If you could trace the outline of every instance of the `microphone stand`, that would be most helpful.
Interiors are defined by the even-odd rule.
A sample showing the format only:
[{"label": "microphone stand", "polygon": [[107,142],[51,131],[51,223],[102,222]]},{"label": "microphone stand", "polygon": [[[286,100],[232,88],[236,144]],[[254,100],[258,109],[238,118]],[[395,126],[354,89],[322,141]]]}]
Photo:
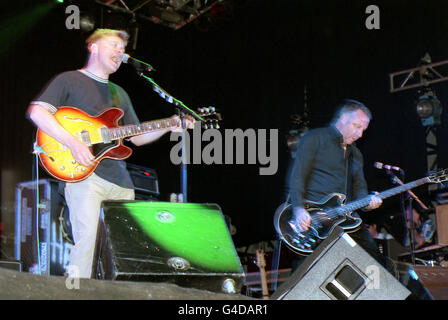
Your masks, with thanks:
[{"label": "microphone stand", "polygon": [[409,222],[408,233],[410,245],[410,250],[411,262],[414,266],[415,264],[415,241],[414,228],[415,230],[413,215],[412,206],[412,202],[413,198],[408,195],[407,196],[407,202],[406,200],[407,206],[405,207],[405,211],[408,219],[405,221]]},{"label": "microphone stand", "polygon": [[[408,236],[410,244],[410,251],[411,261],[414,266],[415,264],[415,252],[414,223],[412,207],[412,201],[415,199],[423,208],[427,208],[423,203],[411,190],[407,190],[406,195],[402,195],[401,198],[402,213],[406,222],[406,227],[408,232]],[[401,180],[397,176],[389,170],[385,170],[391,177],[392,183],[402,185],[404,184],[401,179],[405,180],[404,179],[404,171],[400,170]]]},{"label": "microphone stand", "polygon": [[186,125],[185,116],[190,115],[196,119],[196,120],[203,121],[205,120],[195,112],[187,107],[184,103],[174,97],[163,89],[151,78],[147,76],[142,72],[140,68],[136,68],[137,74],[152,84],[153,90],[159,94],[164,100],[172,104],[174,104],[178,111],[178,114],[181,121],[182,126],[181,141],[181,150],[182,158],[180,166],[180,175],[181,193],[183,198],[181,202],[188,202],[187,193],[187,159],[188,161],[187,152],[188,150],[186,144]]},{"label": "microphone stand", "polygon": [[187,151],[189,151],[186,146],[186,131],[187,133],[186,123],[184,117],[185,117],[185,113],[179,108],[178,109],[178,113],[179,117],[181,120],[182,129],[181,136],[181,153],[182,157],[180,165],[180,175],[181,193],[183,197],[181,202],[185,202],[184,203],[188,202],[187,195],[187,163],[189,156],[188,154],[187,156]]}]

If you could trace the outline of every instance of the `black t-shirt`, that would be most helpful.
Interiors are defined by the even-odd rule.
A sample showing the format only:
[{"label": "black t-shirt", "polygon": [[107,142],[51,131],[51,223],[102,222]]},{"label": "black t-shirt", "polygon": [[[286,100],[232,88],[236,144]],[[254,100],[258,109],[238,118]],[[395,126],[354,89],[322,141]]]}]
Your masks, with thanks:
[{"label": "black t-shirt", "polygon": [[[123,88],[105,79],[102,79],[84,70],[78,70],[64,72],[54,77],[32,103],[36,103],[44,106],[54,114],[60,106],[64,106],[75,107],[83,111],[92,116],[96,116],[106,110],[112,107],[117,107],[123,110],[123,116],[119,121],[119,125],[139,124],[139,122],[128,95]],[[133,183],[127,171],[125,162],[109,159],[103,159],[98,165],[95,172],[100,177],[125,188],[133,188]]]}]

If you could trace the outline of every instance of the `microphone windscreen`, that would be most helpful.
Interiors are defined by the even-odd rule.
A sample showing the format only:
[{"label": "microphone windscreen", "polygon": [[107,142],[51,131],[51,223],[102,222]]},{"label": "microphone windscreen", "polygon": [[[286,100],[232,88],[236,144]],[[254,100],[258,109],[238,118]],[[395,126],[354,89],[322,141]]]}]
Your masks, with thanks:
[{"label": "microphone windscreen", "polygon": [[130,58],[129,54],[123,54],[121,57],[121,61],[125,63],[128,63],[128,59]]},{"label": "microphone windscreen", "polygon": [[376,162],[372,165],[376,168],[379,169],[383,169],[383,165],[384,167],[383,163],[379,162]]}]

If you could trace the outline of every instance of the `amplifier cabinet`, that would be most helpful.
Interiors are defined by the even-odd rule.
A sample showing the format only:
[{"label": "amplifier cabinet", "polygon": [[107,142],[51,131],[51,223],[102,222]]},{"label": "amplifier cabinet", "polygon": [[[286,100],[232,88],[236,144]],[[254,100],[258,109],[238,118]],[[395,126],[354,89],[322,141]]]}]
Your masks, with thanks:
[{"label": "amplifier cabinet", "polygon": [[68,264],[70,250],[72,245],[64,229],[64,219],[68,219],[68,214],[65,207],[63,198],[58,192],[58,181],[50,179],[40,179],[37,187],[36,181],[31,181],[19,183],[16,187],[15,194],[15,242],[14,253],[15,259],[19,260],[22,264],[22,271],[35,274],[48,275],[63,275]]},{"label": "amplifier cabinet", "polygon": [[160,195],[159,189],[159,185],[157,172],[153,169],[133,164],[127,163],[127,169],[133,182],[136,195],[143,195],[156,197]]},{"label": "amplifier cabinet", "polygon": [[100,223],[98,229],[96,250],[93,269],[93,274],[100,279],[143,281],[170,282],[182,286],[217,292],[237,293],[241,290],[244,272],[220,208],[215,204],[205,204],[135,201],[103,201]]},{"label": "amplifier cabinet", "polygon": [[438,205],[436,208],[436,219],[437,237],[437,241],[439,245],[448,245],[448,204],[444,204],[442,205]]}]

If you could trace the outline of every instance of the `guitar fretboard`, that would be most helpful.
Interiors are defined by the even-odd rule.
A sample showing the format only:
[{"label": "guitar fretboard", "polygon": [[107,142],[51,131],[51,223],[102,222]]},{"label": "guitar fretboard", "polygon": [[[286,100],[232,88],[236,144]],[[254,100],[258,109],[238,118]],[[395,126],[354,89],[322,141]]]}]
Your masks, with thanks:
[{"label": "guitar fretboard", "polygon": [[[378,198],[385,199],[411,189],[430,182],[430,180],[426,177],[396,187],[382,192],[376,195]],[[330,210],[326,213],[330,216],[335,216],[351,212],[360,209],[369,205],[370,201],[370,196],[363,198],[359,200],[354,201],[339,207]]]},{"label": "guitar fretboard", "polygon": [[164,119],[146,122],[136,125],[129,125],[112,128],[108,129],[108,133],[111,140],[115,140],[133,136],[142,134],[150,132],[173,127],[177,125],[177,120],[172,118],[168,118]]}]

